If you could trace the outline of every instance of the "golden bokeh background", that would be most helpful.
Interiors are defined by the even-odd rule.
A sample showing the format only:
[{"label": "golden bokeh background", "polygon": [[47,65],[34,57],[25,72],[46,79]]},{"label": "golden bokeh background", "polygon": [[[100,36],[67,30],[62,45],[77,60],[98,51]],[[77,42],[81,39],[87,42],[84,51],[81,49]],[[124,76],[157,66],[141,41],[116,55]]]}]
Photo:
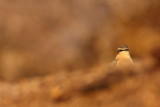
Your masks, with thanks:
[{"label": "golden bokeh background", "polygon": [[[129,47],[132,58],[139,64],[147,63],[146,67],[154,65],[151,56],[155,56],[159,59],[159,47],[158,49],[160,38],[160,0],[94,0],[90,1],[84,0],[10,0],[0,0],[0,76],[2,88],[0,91],[2,94],[4,89],[7,94],[0,97],[6,97],[6,102],[0,100],[0,104],[2,103],[4,107],[6,106],[11,107],[11,105],[15,107],[24,107],[29,104],[26,100],[20,100],[21,96],[16,96],[16,100],[14,101],[15,96],[8,101],[8,92],[5,87],[20,87],[9,93],[21,92],[22,97],[28,88],[32,91],[32,87],[36,87],[37,82],[51,83],[58,84],[60,79],[62,83],[67,80],[66,74],[72,76],[69,78],[78,77],[75,81],[79,81],[79,77],[86,75],[90,71],[94,72],[94,75],[98,75],[102,66],[107,66],[111,63],[115,56],[117,47],[121,44],[125,44]],[[47,96],[44,96],[41,91],[33,97],[34,102],[30,104],[30,107],[40,107],[46,105],[49,107],[54,105]],[[51,88],[54,98],[55,94],[59,93],[57,96],[62,93],[59,88],[56,87],[53,89]],[[68,105],[68,107],[80,107],[75,105],[81,102],[83,98]],[[100,105],[90,105],[85,103],[80,106],[89,107],[100,107]],[[117,105],[113,105],[110,103],[103,104],[102,102],[101,106],[117,107]],[[155,100],[153,98],[148,105],[143,105],[146,107],[152,106]],[[67,103],[60,105],[56,103],[55,107],[66,107]],[[112,92],[108,94],[113,97],[116,92]],[[42,101],[36,100],[35,102],[34,97],[37,95],[36,99],[43,99]],[[47,102],[40,104],[47,97]],[[89,76],[86,77],[86,81],[90,81]],[[154,95],[146,95],[148,99]],[[29,96],[33,94],[27,91]],[[127,103],[121,103],[128,107]],[[135,107],[136,103],[130,105]],[[31,96],[25,98],[31,99]],[[99,70],[95,72],[95,68]],[[42,81],[42,78],[47,78]]]}]

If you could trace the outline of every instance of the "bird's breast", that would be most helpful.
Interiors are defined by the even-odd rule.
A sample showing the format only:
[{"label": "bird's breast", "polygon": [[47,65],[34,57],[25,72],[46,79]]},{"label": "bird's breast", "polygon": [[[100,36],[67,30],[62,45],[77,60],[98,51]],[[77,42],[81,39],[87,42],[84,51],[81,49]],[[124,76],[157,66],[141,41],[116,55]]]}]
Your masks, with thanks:
[{"label": "bird's breast", "polygon": [[117,60],[116,69],[129,69],[127,68],[132,69],[134,67],[134,63],[132,59],[130,58],[126,59],[119,59]]}]

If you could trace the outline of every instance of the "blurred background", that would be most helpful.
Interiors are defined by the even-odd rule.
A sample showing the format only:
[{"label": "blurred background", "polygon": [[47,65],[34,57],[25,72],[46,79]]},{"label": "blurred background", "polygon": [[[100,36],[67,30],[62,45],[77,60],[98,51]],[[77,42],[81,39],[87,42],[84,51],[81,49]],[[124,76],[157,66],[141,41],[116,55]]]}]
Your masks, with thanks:
[{"label": "blurred background", "polygon": [[[19,88],[14,90],[14,92],[23,88],[19,84],[20,81],[28,81],[24,84],[29,84],[28,79],[32,81],[36,78],[44,78],[49,76],[53,76],[55,77],[50,79],[54,81],[61,75],[73,75],[70,77],[82,76],[74,72],[86,73],[91,71],[90,69],[104,65],[108,66],[115,57],[117,47],[122,44],[126,44],[130,48],[130,52],[133,59],[140,61],[145,58],[148,58],[152,55],[150,51],[159,46],[160,34],[160,0],[94,0],[90,1],[84,0],[12,0],[0,0],[0,78],[3,85],[2,87],[6,87],[3,82],[9,87],[16,84]],[[33,86],[27,85],[28,88]],[[4,88],[3,94],[4,90],[11,88]],[[6,98],[6,95],[2,96]]]}]

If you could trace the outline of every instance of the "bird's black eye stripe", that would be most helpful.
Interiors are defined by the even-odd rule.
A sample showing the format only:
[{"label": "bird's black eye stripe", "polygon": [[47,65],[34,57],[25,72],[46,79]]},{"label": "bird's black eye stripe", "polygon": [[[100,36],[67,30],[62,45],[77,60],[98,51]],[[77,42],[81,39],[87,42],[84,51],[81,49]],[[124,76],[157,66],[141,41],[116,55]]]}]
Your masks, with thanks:
[{"label": "bird's black eye stripe", "polygon": [[117,50],[117,53],[124,51],[129,51],[129,49],[121,49]]},{"label": "bird's black eye stripe", "polygon": [[125,50],[119,50],[116,52],[120,52]]},{"label": "bird's black eye stripe", "polygon": [[124,51],[129,51],[129,49],[125,49]]}]

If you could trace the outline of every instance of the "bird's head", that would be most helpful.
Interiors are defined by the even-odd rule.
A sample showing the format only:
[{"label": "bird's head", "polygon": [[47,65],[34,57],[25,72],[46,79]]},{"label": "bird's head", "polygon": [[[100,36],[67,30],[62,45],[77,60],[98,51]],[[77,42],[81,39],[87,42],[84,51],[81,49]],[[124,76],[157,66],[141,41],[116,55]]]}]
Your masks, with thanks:
[{"label": "bird's head", "polygon": [[124,52],[124,51],[129,52],[129,49],[127,45],[119,45],[121,46],[117,49],[117,53]]}]

